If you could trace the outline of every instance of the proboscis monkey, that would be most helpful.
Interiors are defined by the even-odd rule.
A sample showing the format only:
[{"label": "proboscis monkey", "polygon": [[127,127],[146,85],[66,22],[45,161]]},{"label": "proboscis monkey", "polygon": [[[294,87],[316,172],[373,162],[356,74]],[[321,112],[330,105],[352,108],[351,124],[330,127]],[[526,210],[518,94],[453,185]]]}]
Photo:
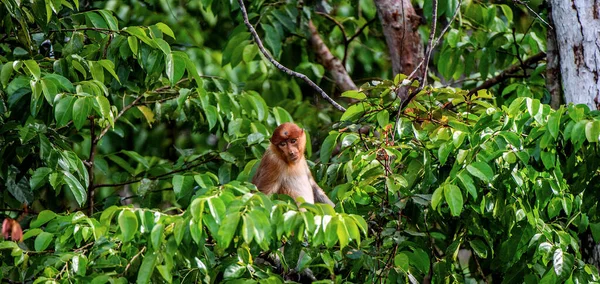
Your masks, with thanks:
[{"label": "proboscis monkey", "polygon": [[276,128],[270,140],[271,144],[263,156],[252,182],[262,192],[266,194],[271,194],[275,193],[288,195],[297,200],[298,197],[302,197],[306,203],[325,203],[335,206],[315,181],[308,167],[304,154],[306,143],[306,136],[303,129],[293,123],[282,123],[278,128]]}]

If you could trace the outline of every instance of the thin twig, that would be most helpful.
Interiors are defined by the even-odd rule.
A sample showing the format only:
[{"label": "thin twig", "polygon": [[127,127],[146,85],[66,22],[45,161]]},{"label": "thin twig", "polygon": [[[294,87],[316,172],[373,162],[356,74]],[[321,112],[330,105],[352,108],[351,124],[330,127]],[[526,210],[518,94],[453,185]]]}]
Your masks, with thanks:
[{"label": "thin twig", "polygon": [[96,148],[97,145],[95,133],[95,127],[94,116],[90,116],[89,119],[91,124],[90,129],[90,141],[93,141],[90,147],[89,158],[87,161],[86,165],[88,168],[88,179],[89,177],[88,186],[88,195],[89,213],[88,211],[89,216],[92,216],[94,212],[94,197],[95,193],[94,180],[94,164]]},{"label": "thin twig", "polygon": [[287,74],[301,79],[314,89],[326,100],[330,103],[337,109],[341,111],[345,111],[347,110],[336,102],[328,95],[316,84],[305,75],[291,70],[275,60],[265,48],[256,31],[250,22],[247,13],[246,9],[244,5],[243,0],[238,0],[239,5],[241,10],[245,25],[246,25],[254,40],[262,54],[277,68]]},{"label": "thin twig", "polygon": [[201,165],[213,160],[217,157],[216,155],[212,155],[212,156],[206,159],[196,163],[192,163],[196,161],[197,160],[194,160],[190,161],[190,164],[186,165],[179,169],[170,171],[166,173],[151,177],[147,177],[120,183],[108,184],[98,184],[94,186],[95,188],[108,187],[117,187],[131,184],[135,183],[140,182],[144,179],[153,180],[158,180],[167,176],[177,173],[182,172]]},{"label": "thin twig", "polygon": [[351,42],[355,39],[363,32],[365,28],[375,21],[378,18],[375,16],[361,27],[358,31],[345,41],[345,45],[344,54],[342,61],[343,66],[345,66],[347,58],[348,53],[348,49]]},{"label": "thin twig", "polygon": [[137,254],[132,257],[132,258],[128,263],[121,275],[125,275],[132,264],[136,259],[137,258],[146,250],[146,246],[144,246]]},{"label": "thin twig", "polygon": [[[512,74],[520,70],[522,65],[520,64],[515,64],[506,69],[496,76],[486,81],[479,86],[469,91],[468,96],[470,96],[483,89],[488,89],[501,82],[509,78],[513,77]],[[547,55],[543,52],[539,52],[523,61],[523,66],[529,66],[539,61],[544,59]]]}]

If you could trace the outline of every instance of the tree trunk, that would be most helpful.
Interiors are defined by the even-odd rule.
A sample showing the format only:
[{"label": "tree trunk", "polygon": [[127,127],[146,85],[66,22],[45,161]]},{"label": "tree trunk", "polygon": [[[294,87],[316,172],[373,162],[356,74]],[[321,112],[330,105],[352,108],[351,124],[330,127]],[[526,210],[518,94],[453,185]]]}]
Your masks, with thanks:
[{"label": "tree trunk", "polygon": [[318,59],[325,68],[331,74],[336,85],[342,92],[350,90],[356,90],[357,87],[351,78],[340,60],[332,54],[330,50],[323,41],[311,19],[308,24],[310,32],[309,42]]},{"label": "tree trunk", "polygon": [[550,0],[551,10],[560,58],[560,68],[566,103],[585,104],[592,109],[598,109],[598,103],[600,97],[600,6],[596,1],[582,0]]},{"label": "tree trunk", "polygon": [[[561,85],[560,81],[561,79],[560,75],[559,62],[559,53],[557,45],[556,34],[553,29],[547,29],[547,39],[546,58],[547,62],[546,67],[546,87],[551,96],[551,100],[550,104],[553,109],[559,109],[563,101],[562,98]],[[548,17],[548,21],[552,27],[554,26],[551,11]]]},{"label": "tree trunk", "polygon": [[[422,60],[424,56],[423,45],[418,30],[420,22],[420,18],[415,12],[410,0],[374,0],[381,23],[391,59],[394,76],[399,73],[408,74],[412,73]],[[423,68],[415,73],[415,77],[423,77]]]}]

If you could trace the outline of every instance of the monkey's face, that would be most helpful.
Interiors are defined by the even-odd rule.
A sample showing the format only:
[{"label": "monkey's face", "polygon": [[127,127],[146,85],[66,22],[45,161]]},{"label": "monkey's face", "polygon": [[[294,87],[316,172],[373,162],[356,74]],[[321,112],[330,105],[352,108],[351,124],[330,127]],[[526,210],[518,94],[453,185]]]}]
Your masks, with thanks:
[{"label": "monkey's face", "polygon": [[298,141],[296,138],[292,138],[280,142],[277,146],[286,158],[288,162],[289,163],[293,163],[299,160],[299,159],[301,155],[300,150],[298,146]]},{"label": "monkey's face", "polygon": [[275,130],[271,139],[271,143],[276,147],[279,156],[288,163],[291,164],[298,162],[303,157],[305,148],[306,137],[303,129],[292,123],[284,123]]}]

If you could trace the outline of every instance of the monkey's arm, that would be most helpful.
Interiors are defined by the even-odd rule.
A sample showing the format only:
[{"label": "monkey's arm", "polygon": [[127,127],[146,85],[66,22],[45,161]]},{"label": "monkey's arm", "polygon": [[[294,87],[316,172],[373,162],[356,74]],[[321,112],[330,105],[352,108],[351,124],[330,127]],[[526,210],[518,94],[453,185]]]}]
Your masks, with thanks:
[{"label": "monkey's arm", "polygon": [[308,176],[312,189],[315,203],[323,203],[331,205],[333,207],[335,207],[335,205],[328,197],[322,189],[321,189],[312,176],[310,172],[310,170],[308,170]]},{"label": "monkey's arm", "polygon": [[254,176],[251,182],[256,185],[259,190],[263,193],[269,195],[274,193],[278,193],[280,187],[279,180],[277,177],[278,173],[274,170],[277,170],[272,166],[275,162],[271,161],[272,157],[271,155],[264,155]]}]

